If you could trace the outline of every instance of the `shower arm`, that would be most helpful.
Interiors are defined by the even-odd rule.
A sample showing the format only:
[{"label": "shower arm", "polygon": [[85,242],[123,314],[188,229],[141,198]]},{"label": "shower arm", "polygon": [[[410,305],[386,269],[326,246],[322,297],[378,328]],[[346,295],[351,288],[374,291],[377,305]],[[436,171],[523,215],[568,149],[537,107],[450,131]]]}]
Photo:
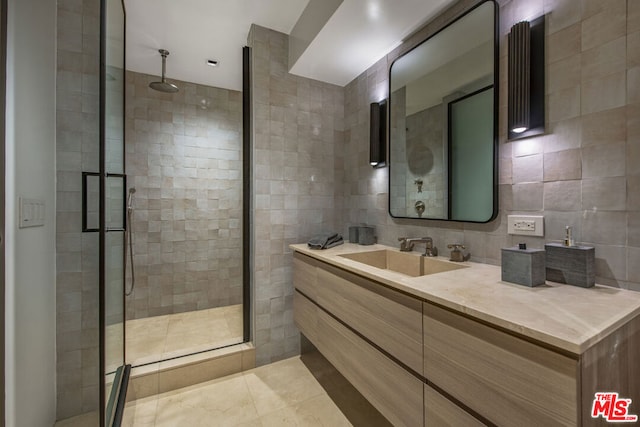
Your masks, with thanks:
[{"label": "shower arm", "polygon": [[163,83],[165,82],[166,66],[167,51],[163,51],[161,52],[162,60],[162,71],[161,80]]}]

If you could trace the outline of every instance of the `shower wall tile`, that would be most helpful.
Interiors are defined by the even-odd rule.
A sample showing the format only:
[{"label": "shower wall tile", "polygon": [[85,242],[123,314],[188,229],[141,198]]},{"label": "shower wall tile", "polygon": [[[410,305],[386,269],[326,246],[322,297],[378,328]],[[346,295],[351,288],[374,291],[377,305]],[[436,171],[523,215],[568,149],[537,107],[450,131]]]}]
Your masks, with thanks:
[{"label": "shower wall tile", "polygon": [[[81,232],[81,205],[82,171],[97,171],[97,155],[99,148],[98,94],[99,82],[99,40],[94,31],[85,31],[85,25],[99,21],[100,0],[62,0],[58,2],[57,67],[57,90],[56,163],[57,167],[56,242],[57,276],[56,280],[57,352],[57,418],[61,419],[97,410],[99,402],[98,313],[98,235]],[[83,357],[86,353],[95,357]]]},{"label": "shower wall tile", "polygon": [[344,140],[344,97],[343,88],[293,75],[287,72],[288,37],[284,34],[254,25],[249,36],[249,44],[252,48],[253,64],[254,134],[253,138],[254,178],[253,184],[254,218],[254,235],[252,244],[254,255],[254,286],[255,316],[254,340],[256,347],[256,362],[261,365],[299,353],[299,334],[293,323],[292,301],[293,297],[291,243],[300,243],[323,231],[342,231],[340,201],[342,182],[342,155],[340,151]]},{"label": "shower wall tile", "polygon": [[[500,193],[498,218],[485,225],[453,224],[437,221],[395,220],[387,214],[388,192],[385,185],[389,169],[372,169],[365,163],[368,144],[368,104],[386,97],[388,67],[397,56],[440,28],[459,12],[479,2],[475,0],[462,0],[407,39],[404,43],[345,87],[345,143],[341,150],[342,156],[351,160],[342,170],[344,181],[342,202],[344,233],[349,223],[368,222],[376,226],[379,242],[395,246],[399,235],[430,235],[438,248],[457,241],[468,245],[474,261],[500,264],[500,248],[518,243],[521,236],[509,236],[504,225],[506,214],[528,212],[545,215],[545,237],[525,239],[530,246],[541,248],[545,242],[562,239],[566,225],[574,226],[574,236],[577,241],[596,245],[596,276],[600,283],[640,291],[637,257],[638,237],[640,203],[636,195],[640,184],[636,178],[640,173],[640,106],[637,49],[632,49],[640,38],[640,7],[636,1],[616,0],[607,4],[598,1],[544,0],[542,10],[547,20],[547,59],[546,135],[506,143],[506,75],[500,77],[500,114],[499,121]],[[532,17],[530,10],[540,10],[539,3],[525,0],[512,0],[501,3],[501,71],[506,72],[506,33],[515,22]]]},{"label": "shower wall tile", "polygon": [[[241,205],[242,201],[241,106],[241,92],[176,81],[180,91],[172,95],[151,90],[148,85],[160,77],[127,71],[126,145],[128,188],[135,188],[133,220],[135,287],[127,302],[127,318],[131,319],[190,311],[242,303],[242,264]],[[127,270],[127,288],[131,283],[130,270]]]}]

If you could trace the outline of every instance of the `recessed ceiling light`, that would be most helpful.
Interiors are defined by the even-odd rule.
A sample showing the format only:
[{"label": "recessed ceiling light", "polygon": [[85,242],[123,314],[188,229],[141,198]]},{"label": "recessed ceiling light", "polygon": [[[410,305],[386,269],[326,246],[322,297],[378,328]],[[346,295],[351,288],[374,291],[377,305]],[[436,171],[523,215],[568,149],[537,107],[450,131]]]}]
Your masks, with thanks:
[{"label": "recessed ceiling light", "polygon": [[211,59],[207,59],[206,64],[212,67],[217,67],[219,64],[220,63],[216,60]]}]

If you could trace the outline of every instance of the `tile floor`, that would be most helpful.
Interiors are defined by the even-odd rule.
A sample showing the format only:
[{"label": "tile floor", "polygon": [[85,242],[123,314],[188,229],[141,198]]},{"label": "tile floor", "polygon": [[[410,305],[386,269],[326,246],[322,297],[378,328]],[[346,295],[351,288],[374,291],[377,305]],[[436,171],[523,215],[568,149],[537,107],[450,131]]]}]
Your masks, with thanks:
[{"label": "tile floor", "polygon": [[178,426],[284,426],[288,425],[339,426],[347,426],[351,425],[347,419],[298,357],[296,357],[216,380],[131,402],[126,406],[123,427]]},{"label": "tile floor", "polygon": [[81,415],[67,419],[59,421],[55,423],[54,427],[95,427],[99,426],[99,414],[96,412],[92,412]]},{"label": "tile floor", "polygon": [[234,305],[203,310],[131,320],[126,321],[126,342],[127,362],[135,366],[186,355],[242,342],[243,338],[242,311],[242,304]]},{"label": "tile floor", "polygon": [[[320,354],[316,352],[266,365],[241,373],[126,403],[122,427],[230,426],[329,426],[333,427],[350,426],[386,427],[390,425]],[[90,427],[98,424],[94,413],[57,423],[54,427]]]}]

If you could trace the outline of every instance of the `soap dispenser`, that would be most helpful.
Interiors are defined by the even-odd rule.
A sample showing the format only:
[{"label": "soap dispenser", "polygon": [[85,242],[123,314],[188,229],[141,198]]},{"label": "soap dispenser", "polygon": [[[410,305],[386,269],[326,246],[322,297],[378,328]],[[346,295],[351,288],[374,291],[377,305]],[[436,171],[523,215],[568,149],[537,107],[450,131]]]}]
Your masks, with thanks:
[{"label": "soap dispenser", "polygon": [[572,235],[572,227],[566,225],[565,230],[565,237],[563,241],[564,246],[569,247],[574,246],[574,243]]},{"label": "soap dispenser", "polygon": [[546,267],[546,280],[554,282],[561,283],[588,288],[595,285],[595,248],[591,246],[581,245],[576,245],[573,238],[572,226],[565,226],[565,236],[561,242],[555,243],[553,242],[545,244],[546,257],[545,261]]}]

